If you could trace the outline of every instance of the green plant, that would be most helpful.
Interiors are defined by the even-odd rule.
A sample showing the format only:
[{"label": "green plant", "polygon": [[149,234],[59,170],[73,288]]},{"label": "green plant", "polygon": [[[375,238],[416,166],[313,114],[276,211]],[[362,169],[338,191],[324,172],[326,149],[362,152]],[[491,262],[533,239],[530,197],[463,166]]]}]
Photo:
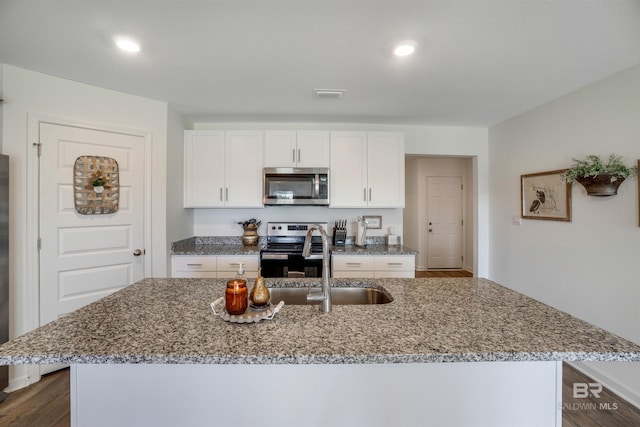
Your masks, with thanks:
[{"label": "green plant", "polygon": [[590,178],[595,177],[601,174],[611,174],[611,182],[614,182],[621,178],[623,179],[635,176],[639,173],[637,166],[629,167],[625,166],[622,160],[622,156],[610,154],[607,163],[603,162],[599,155],[589,155],[583,160],[572,159],[575,164],[562,175],[563,179],[570,183],[579,178]]}]

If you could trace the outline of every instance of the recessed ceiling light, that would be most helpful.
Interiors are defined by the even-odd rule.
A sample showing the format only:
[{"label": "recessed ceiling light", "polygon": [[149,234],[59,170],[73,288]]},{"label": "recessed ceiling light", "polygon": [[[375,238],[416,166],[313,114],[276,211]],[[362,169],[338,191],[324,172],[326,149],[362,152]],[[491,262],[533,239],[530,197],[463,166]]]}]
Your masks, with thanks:
[{"label": "recessed ceiling light", "polygon": [[410,55],[415,52],[416,42],[412,40],[405,40],[400,42],[399,42],[394,49],[394,54],[397,56],[406,56]]},{"label": "recessed ceiling light", "polygon": [[121,36],[113,38],[116,44],[121,50],[131,53],[138,53],[141,49],[140,45],[134,40],[130,38],[126,37],[119,37]]}]

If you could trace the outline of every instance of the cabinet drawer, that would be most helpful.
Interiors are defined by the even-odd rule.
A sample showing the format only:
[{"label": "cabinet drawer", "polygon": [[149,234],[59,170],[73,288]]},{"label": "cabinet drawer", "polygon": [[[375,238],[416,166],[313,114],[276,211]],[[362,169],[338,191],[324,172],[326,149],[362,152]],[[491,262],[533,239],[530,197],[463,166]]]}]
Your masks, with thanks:
[{"label": "cabinet drawer", "polygon": [[372,271],[374,268],[374,261],[373,257],[369,256],[345,255],[341,255],[337,256],[333,256],[332,263],[333,261],[333,271]]},{"label": "cabinet drawer", "polygon": [[375,271],[374,274],[374,278],[414,278],[415,276],[415,272],[413,271],[397,271],[393,270],[395,271]]},{"label": "cabinet drawer", "polygon": [[191,272],[200,271],[211,271],[215,272],[217,268],[216,257],[214,256],[172,256],[172,268],[174,272],[183,271]]},{"label": "cabinet drawer", "polygon": [[333,278],[339,279],[340,278],[374,278],[374,271],[336,271],[334,270],[333,274]]},{"label": "cabinet drawer", "polygon": [[374,260],[375,266],[375,271],[409,271],[413,272],[415,264],[415,257],[411,255],[407,256],[400,256],[393,255],[391,256],[376,256]]},{"label": "cabinet drawer", "polygon": [[216,271],[174,271],[172,277],[177,278],[216,278]]},{"label": "cabinet drawer", "polygon": [[217,272],[238,272],[239,264],[242,263],[244,268],[245,272],[257,272],[259,265],[259,255],[237,255],[233,256],[218,256],[217,263]]}]

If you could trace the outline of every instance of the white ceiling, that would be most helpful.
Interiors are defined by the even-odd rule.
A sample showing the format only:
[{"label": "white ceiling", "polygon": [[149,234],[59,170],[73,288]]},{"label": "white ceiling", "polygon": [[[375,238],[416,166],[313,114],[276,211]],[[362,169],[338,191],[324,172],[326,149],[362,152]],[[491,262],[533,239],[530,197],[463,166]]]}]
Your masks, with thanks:
[{"label": "white ceiling", "polygon": [[[194,121],[294,121],[486,126],[492,125],[640,62],[640,0],[314,0],[230,0],[226,1],[110,0],[0,0],[0,62],[89,84],[167,102]],[[113,48],[112,37],[118,33],[133,36],[142,42],[143,50],[138,56],[124,55]],[[417,40],[418,48],[413,57],[397,58],[390,53],[393,43],[405,39]],[[312,95],[313,88],[344,88],[348,90],[343,100],[315,99]]]}]

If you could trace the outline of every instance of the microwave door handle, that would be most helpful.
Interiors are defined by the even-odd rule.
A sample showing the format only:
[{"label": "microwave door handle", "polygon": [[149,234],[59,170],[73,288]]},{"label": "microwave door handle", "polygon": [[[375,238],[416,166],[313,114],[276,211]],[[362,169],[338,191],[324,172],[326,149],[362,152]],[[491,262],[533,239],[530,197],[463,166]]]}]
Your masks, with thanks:
[{"label": "microwave door handle", "polygon": [[315,193],[314,198],[319,198],[320,196],[320,179],[319,174],[316,174],[315,177]]}]

